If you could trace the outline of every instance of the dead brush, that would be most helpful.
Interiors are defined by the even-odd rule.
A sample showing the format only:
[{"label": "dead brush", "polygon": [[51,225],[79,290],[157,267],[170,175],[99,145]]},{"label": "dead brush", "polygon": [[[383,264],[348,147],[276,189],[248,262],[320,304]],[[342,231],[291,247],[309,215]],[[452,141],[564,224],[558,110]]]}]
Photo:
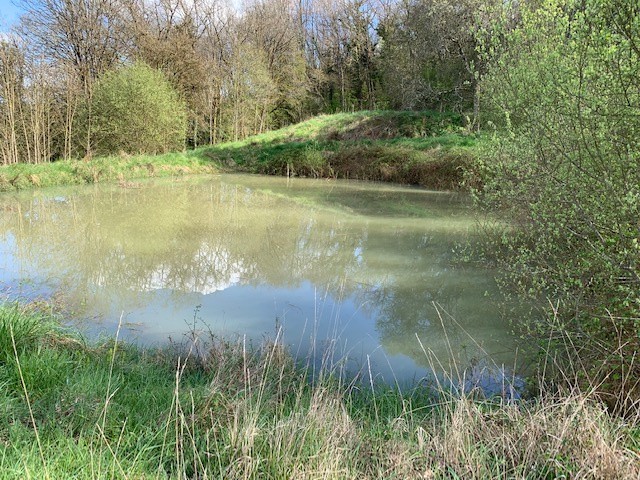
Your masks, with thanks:
[{"label": "dead brush", "polygon": [[[479,400],[473,391],[456,396],[444,395],[448,400],[437,410],[440,414],[433,417],[430,428],[425,428],[420,441],[430,452],[427,469],[434,472],[453,472],[461,478],[524,478],[640,479],[640,456],[627,445],[630,429],[637,428],[640,418],[640,409],[635,403],[633,411],[627,409],[625,418],[612,415],[599,394],[600,384],[592,383],[586,388],[584,383],[586,368],[581,362],[559,363],[558,351],[549,349],[539,370],[538,393],[532,400],[514,400],[512,395]],[[550,382],[546,376],[552,369],[563,373],[563,383]],[[454,368],[449,376],[461,383],[461,369]],[[562,357],[577,359],[575,347],[566,342],[565,347],[575,354]]]},{"label": "dead brush", "polygon": [[285,409],[281,403],[273,412],[272,421],[264,421],[264,410],[269,399],[259,391],[251,397],[242,399],[235,408],[233,417],[228,419],[226,427],[228,434],[231,459],[227,478],[259,478],[266,474],[262,470],[265,460],[270,466],[270,478],[297,478],[301,479],[322,478],[335,479],[360,478],[353,466],[353,452],[358,446],[359,432],[346,410],[342,398],[318,386],[307,403],[301,391],[292,405]]},{"label": "dead brush", "polygon": [[433,456],[432,470],[454,472],[461,478],[556,478],[561,477],[599,479],[635,479],[640,477],[640,465],[638,455],[626,448],[622,441],[625,424],[613,423],[601,403],[580,392],[570,392],[559,396],[544,396],[531,403],[498,404],[485,404],[463,398],[452,401],[443,408],[444,417],[438,418],[431,427],[427,445]]}]

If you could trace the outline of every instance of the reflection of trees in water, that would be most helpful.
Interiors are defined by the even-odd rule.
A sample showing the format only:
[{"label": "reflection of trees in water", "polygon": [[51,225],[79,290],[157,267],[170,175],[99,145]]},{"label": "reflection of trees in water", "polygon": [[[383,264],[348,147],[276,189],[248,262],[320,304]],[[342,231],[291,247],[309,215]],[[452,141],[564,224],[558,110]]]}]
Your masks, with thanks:
[{"label": "reflection of trees in water", "polygon": [[[481,347],[489,351],[495,351],[495,345],[487,344],[493,330],[499,330],[496,326],[500,319],[496,311],[492,311],[489,301],[484,297],[482,288],[488,286],[483,279],[475,278],[479,284],[461,279],[458,275],[433,277],[425,274],[416,286],[405,285],[398,283],[386,285],[374,292],[367,292],[378,297],[371,301],[380,307],[377,319],[377,329],[387,352],[391,354],[403,353],[411,356],[419,363],[426,365],[429,361],[416,338],[416,334],[429,353],[442,360],[454,357],[462,361],[469,361],[471,356],[483,355]],[[467,332],[478,336],[471,339]],[[498,334],[504,339],[504,331]]]},{"label": "reflection of trees in water", "polygon": [[11,203],[17,214],[3,217],[0,227],[4,233],[11,232],[16,238],[19,258],[51,277],[56,277],[86,295],[96,287],[118,288],[123,295],[163,288],[189,292],[208,293],[236,283],[294,286],[305,280],[327,284],[337,282],[354,261],[353,245],[359,241],[341,220],[322,221],[322,228],[317,228],[320,219],[312,210],[289,204],[283,199],[231,185],[217,184],[176,188],[168,184],[141,189],[110,192],[93,191],[60,199],[16,198]]},{"label": "reflection of trees in water", "polygon": [[139,189],[123,190],[116,187],[103,187],[57,198],[15,196],[4,199],[3,208],[12,211],[0,219],[0,235],[14,234],[20,259],[50,277],[58,278],[71,297],[97,304],[117,298],[132,305],[144,305],[146,293],[158,289],[206,294],[235,284],[295,287],[307,280],[337,298],[353,297],[376,318],[383,345],[391,353],[404,353],[424,362],[424,356],[418,348],[415,333],[432,345],[443,342],[443,330],[431,302],[436,302],[456,318],[465,323],[479,319],[477,302],[482,296],[486,283],[447,271],[450,241],[442,234],[425,233],[420,222],[410,227],[389,221],[373,221],[338,215],[327,210],[304,207],[285,198],[238,185],[215,182],[177,185],[164,183]]},{"label": "reflection of trees in water", "polygon": [[[459,269],[452,268],[450,240],[437,235],[422,232],[397,230],[383,235],[369,235],[365,237],[360,258],[363,271],[379,282],[361,285],[357,294],[363,304],[371,305],[375,312],[377,330],[387,353],[408,355],[420,364],[426,365],[429,361],[416,338],[416,334],[427,348],[438,358],[447,359],[458,354],[461,358],[479,354],[477,342],[490,350],[496,347],[486,344],[488,336],[499,331],[500,317],[484,293],[494,287],[490,272]],[[383,252],[388,250],[393,243],[403,250],[401,267],[393,269],[385,262]],[[466,332],[479,332],[479,338],[470,339]],[[498,334],[504,341],[506,337],[504,329]]]}]

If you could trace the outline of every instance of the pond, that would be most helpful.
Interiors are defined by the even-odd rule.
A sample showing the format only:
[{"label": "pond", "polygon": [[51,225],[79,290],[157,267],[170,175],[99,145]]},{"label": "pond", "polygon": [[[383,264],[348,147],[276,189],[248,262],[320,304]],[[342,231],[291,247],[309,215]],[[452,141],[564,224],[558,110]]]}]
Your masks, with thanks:
[{"label": "pond", "polygon": [[473,230],[474,218],[466,196],[384,184],[237,175],[224,175],[112,185],[81,186],[0,194],[0,286],[6,298],[52,297],[61,302],[89,335],[113,334],[121,324],[120,336],[145,345],[160,345],[170,341],[182,341],[189,331],[208,331],[225,338],[243,338],[256,345],[276,336],[301,358],[337,360],[351,374],[362,371],[384,382],[413,383],[454,365],[477,375],[478,364],[514,365],[514,339],[495,305],[494,271],[455,264],[453,250]]}]

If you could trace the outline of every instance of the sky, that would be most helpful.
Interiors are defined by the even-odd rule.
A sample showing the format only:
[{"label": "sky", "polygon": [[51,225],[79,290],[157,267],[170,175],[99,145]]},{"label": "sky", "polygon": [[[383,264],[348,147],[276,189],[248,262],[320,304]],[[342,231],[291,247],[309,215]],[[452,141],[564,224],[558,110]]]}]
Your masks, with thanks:
[{"label": "sky", "polygon": [[12,0],[0,0],[0,32],[7,32],[11,26],[16,23],[20,14],[20,9],[15,6],[12,2]]}]

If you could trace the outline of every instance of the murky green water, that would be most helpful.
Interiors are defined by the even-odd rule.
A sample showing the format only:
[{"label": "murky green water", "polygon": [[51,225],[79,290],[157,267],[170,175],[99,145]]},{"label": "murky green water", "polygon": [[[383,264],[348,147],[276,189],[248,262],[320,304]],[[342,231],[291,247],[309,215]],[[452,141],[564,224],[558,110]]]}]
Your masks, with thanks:
[{"label": "murky green water", "polygon": [[7,296],[57,295],[83,321],[90,333],[114,332],[121,318],[125,335],[147,345],[182,339],[196,319],[197,326],[225,336],[242,335],[258,343],[282,327],[283,340],[302,356],[320,356],[329,344],[340,355],[349,353],[348,367],[354,371],[361,367],[389,381],[418,379],[427,374],[435,358],[447,368],[452,358],[466,366],[490,357],[498,363],[513,364],[513,340],[488,295],[494,288],[491,271],[453,267],[452,248],[473,226],[473,217],[461,198],[450,194],[376,184],[235,175],[147,182],[128,189],[110,184],[0,195],[0,285]]}]

